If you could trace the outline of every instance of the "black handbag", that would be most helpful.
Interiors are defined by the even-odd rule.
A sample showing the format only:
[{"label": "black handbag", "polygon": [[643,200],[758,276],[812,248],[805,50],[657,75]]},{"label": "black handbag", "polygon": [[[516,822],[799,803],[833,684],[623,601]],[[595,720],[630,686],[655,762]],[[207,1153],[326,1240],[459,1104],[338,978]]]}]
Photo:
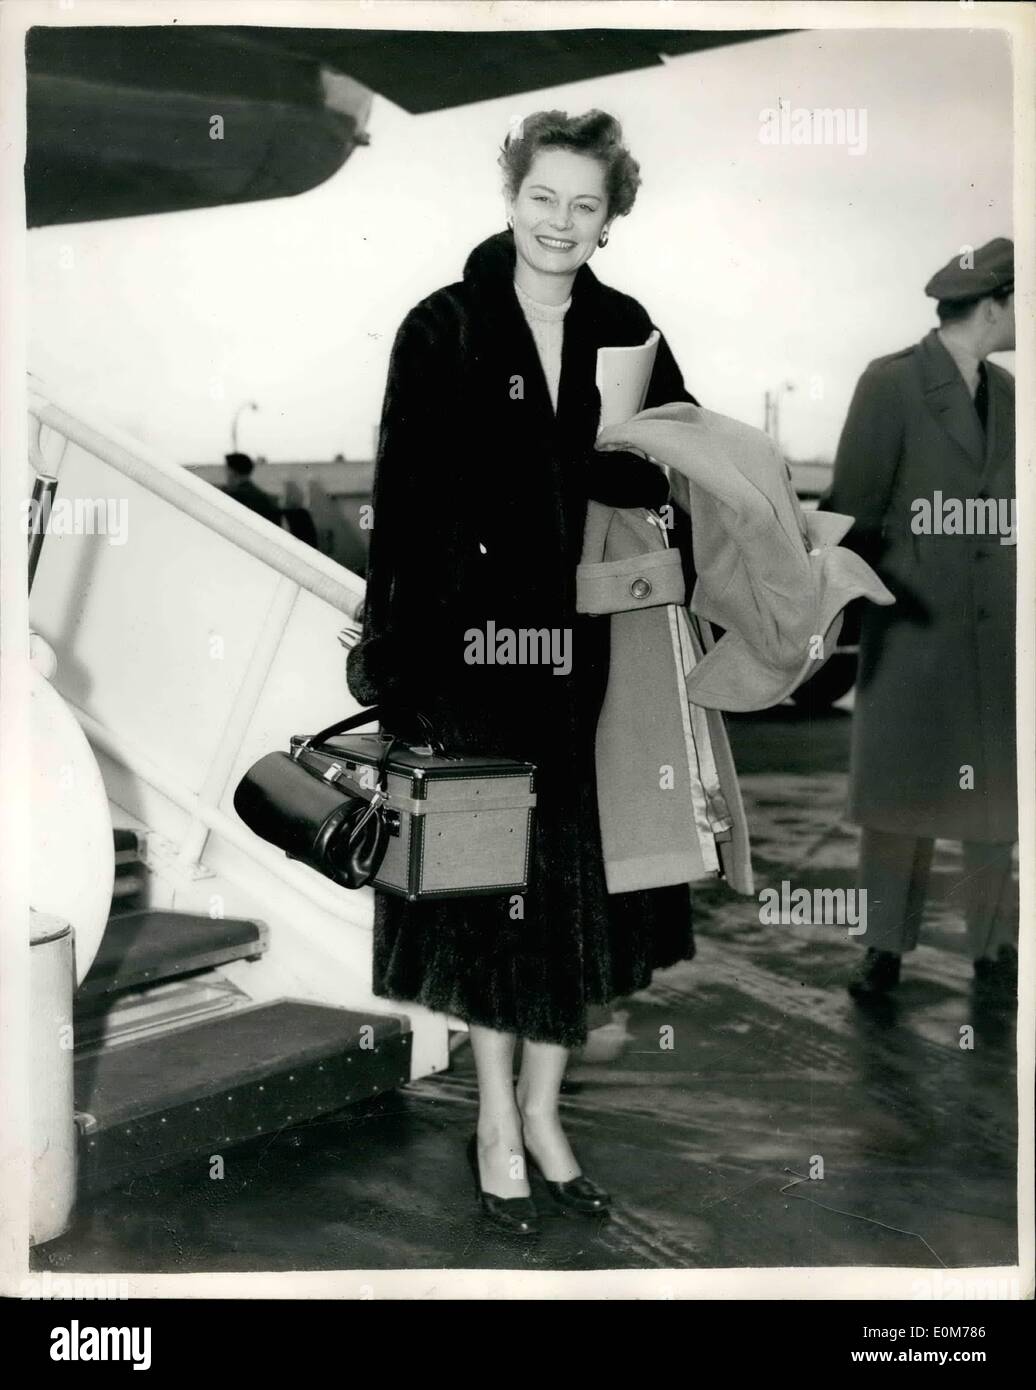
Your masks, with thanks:
[{"label": "black handbag", "polygon": [[[334,784],[298,760],[305,748],[382,717],[382,711],[377,708],[359,712],[301,741],[291,754],[277,751],[263,756],[248,770],[235,791],[233,805],[240,818],[254,833],[283,851],[291,859],[299,860],[345,888],[365,887],[378,872],[388,846],[389,830],[385,815],[387,763],[399,736],[390,737],[378,762],[376,784],[369,799]],[[433,749],[443,750],[429,721],[421,714],[415,716]]]}]

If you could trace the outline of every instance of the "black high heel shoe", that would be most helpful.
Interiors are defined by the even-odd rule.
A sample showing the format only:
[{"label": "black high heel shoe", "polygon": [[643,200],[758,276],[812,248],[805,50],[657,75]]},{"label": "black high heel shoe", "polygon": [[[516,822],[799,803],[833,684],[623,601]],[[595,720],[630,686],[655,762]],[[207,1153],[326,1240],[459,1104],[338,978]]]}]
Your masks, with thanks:
[{"label": "black high heel shoe", "polygon": [[552,1199],[563,1211],[588,1216],[608,1216],[611,1200],[611,1195],[583,1174],[564,1182],[553,1181],[546,1178],[538,1162],[526,1147],[527,1160],[539,1175]]},{"label": "black high heel shoe", "polygon": [[540,1233],[537,1211],[530,1197],[506,1198],[487,1192],[482,1188],[478,1162],[477,1134],[473,1134],[467,1143],[467,1157],[473,1175],[477,1197],[483,1213],[502,1231],[525,1238],[537,1237]]}]

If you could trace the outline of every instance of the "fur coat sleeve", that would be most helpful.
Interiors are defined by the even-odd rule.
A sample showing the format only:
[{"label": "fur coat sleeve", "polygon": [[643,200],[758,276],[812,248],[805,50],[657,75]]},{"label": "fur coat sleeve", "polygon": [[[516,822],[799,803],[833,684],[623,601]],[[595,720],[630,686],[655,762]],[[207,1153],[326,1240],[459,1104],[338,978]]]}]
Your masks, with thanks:
[{"label": "fur coat sleeve", "polygon": [[383,725],[401,733],[417,732],[411,717],[417,707],[441,729],[451,703],[437,648],[450,605],[449,567],[441,558],[454,552],[458,509],[448,447],[443,447],[442,421],[454,418],[456,387],[445,368],[441,337],[419,305],[401,323],[392,349],[382,415],[372,497],[373,517],[361,637],[347,659],[347,682],[354,697],[363,704],[383,706],[387,713]]}]

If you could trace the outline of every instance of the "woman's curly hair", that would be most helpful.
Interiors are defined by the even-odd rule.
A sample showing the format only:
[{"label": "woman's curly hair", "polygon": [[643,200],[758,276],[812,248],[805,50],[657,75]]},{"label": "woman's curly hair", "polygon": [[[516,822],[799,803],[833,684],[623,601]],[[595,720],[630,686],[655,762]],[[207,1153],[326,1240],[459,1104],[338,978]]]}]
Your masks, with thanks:
[{"label": "woman's curly hair", "polygon": [[540,111],[515,122],[504,143],[498,160],[504,172],[506,188],[512,197],[516,196],[537,152],[544,148],[562,148],[596,159],[605,169],[609,217],[627,215],[632,209],[641,180],[639,166],[622,142],[622,130],[617,118],[597,109],[572,117],[560,110]]}]

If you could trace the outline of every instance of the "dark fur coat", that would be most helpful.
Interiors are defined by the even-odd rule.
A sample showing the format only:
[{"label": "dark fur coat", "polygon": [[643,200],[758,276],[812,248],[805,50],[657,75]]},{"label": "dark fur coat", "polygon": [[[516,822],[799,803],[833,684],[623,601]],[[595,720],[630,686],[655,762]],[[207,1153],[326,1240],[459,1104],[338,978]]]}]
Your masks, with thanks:
[{"label": "dark fur coat", "polygon": [[[514,292],[514,238],[507,232],[484,241],[469,256],[462,280],[427,297],[404,318],[392,350],[373,493],[373,525],[361,640],[348,656],[348,684],[358,701],[390,707],[383,726],[406,734],[414,707],[433,718],[450,752],[494,753],[537,764],[537,810],[529,887],[517,919],[508,895],[413,903],[376,893],[373,991],[534,1040],[577,1046],[586,1036],[586,1008],[643,988],[656,969],[694,955],[690,895],[687,885],[609,896],[605,886],[596,800],[594,738],[608,674],[609,623],[575,611],[575,578],[589,497],[623,506],[663,504],[669,489],[661,470],[633,456],[593,452],[600,403],[595,381],[597,347],[643,343],[654,325],[637,301],[601,283],[585,264],[577,273],[566,318],[557,416],[553,410],[536,348]],[[564,676],[548,665],[474,665],[464,662],[467,629],[485,630],[490,619],[500,627],[570,630],[572,670]],[[692,400],[664,338],[659,345],[647,406]],[[677,538],[692,585],[686,530],[677,517]]]}]

